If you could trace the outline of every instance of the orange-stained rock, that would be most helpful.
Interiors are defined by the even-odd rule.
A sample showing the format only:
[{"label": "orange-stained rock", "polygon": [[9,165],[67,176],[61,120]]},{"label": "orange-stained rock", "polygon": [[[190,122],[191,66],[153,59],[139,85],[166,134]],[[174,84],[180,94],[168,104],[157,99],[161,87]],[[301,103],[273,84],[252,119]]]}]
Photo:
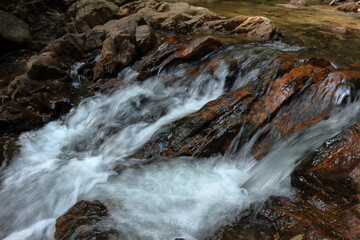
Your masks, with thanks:
[{"label": "orange-stained rock", "polygon": [[234,138],[241,129],[243,134],[239,146],[259,128],[267,125],[268,132],[259,140],[253,151],[254,155],[259,158],[264,155],[274,142],[273,138],[279,135],[272,135],[272,129],[280,129],[276,133],[282,133],[281,137],[285,137],[301,129],[326,117],[334,104],[332,99],[338,86],[345,78],[338,78],[334,79],[330,73],[333,69],[328,61],[320,59],[311,59],[300,61],[290,56],[282,56],[272,60],[270,67],[278,66],[278,70],[271,69],[264,75],[261,84],[251,85],[236,90],[225,95],[216,100],[210,102],[197,112],[187,116],[166,127],[141,150],[134,156],[153,159],[160,157],[167,158],[172,156],[209,156],[215,153],[225,153]]},{"label": "orange-stained rock", "polygon": [[[270,239],[288,240],[301,235],[303,240],[324,239],[334,240],[341,239],[359,239],[360,233],[360,140],[360,123],[357,123],[336,136],[330,139],[314,152],[313,156],[303,163],[295,172],[292,177],[292,185],[296,188],[296,192],[291,198],[281,197],[274,197],[270,198],[262,209],[258,211],[256,216],[250,215],[241,219],[237,223],[219,230],[224,239],[240,240],[242,235],[248,232],[248,229],[256,229],[259,222],[261,222],[261,229],[257,230],[268,232],[268,236],[272,233],[275,237]],[[230,235],[234,238],[226,237]]]},{"label": "orange-stained rock", "polygon": [[[330,67],[321,68],[317,67],[313,73],[313,81],[308,86],[309,90],[305,92],[297,98],[292,100],[291,102],[280,110],[271,122],[267,126],[267,130],[253,148],[253,153],[258,160],[265,155],[276,139],[280,138],[285,138],[298,131],[318,122],[328,116],[331,111],[336,105],[340,104],[345,100],[339,100],[338,91],[340,91],[343,86],[348,87],[348,85],[355,88],[353,90],[359,89],[360,77],[360,72],[358,71],[342,70],[344,71],[334,70]],[[310,77],[309,73],[303,72],[305,78]],[[292,73],[295,69],[284,76],[284,77]],[[298,67],[297,72],[300,70]]]}]

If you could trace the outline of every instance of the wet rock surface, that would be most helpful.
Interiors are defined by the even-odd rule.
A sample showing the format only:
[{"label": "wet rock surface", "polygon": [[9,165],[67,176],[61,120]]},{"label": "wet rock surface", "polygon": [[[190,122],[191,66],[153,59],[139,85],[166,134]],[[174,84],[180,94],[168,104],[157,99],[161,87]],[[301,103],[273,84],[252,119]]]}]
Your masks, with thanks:
[{"label": "wet rock surface", "polygon": [[[341,89],[341,84],[347,83],[358,84],[360,73],[356,71],[338,71],[333,69],[329,62],[321,59],[312,59],[302,60],[286,55],[273,59],[269,71],[263,75],[262,79],[256,84],[249,85],[224,95],[218,99],[208,103],[200,110],[183,118],[164,128],[134,156],[149,159],[166,158],[176,156],[209,156],[215,153],[225,153],[234,138],[241,130],[243,134],[243,141],[252,136],[255,131],[261,127],[265,127],[265,131],[253,148],[253,154],[260,159],[271,147],[272,143],[279,139],[284,138],[302,129],[327,117],[336,105],[337,94]],[[299,111],[303,113],[298,115]]]},{"label": "wet rock surface", "polygon": [[108,218],[108,212],[106,208],[103,204],[98,201],[81,201],[77,203],[63,215],[57,219],[56,223],[56,227],[55,238],[56,240],[87,239],[102,240],[119,239],[120,236],[113,230],[109,227],[109,223],[104,221]]},{"label": "wet rock surface", "polygon": [[248,232],[248,228],[256,228],[256,223],[261,222],[261,227],[257,229],[258,233],[252,233],[251,237],[262,232],[267,232],[270,238],[255,238],[259,239],[302,239],[306,240],[315,239],[357,239],[360,233],[359,222],[360,224],[360,213],[358,210],[360,201],[359,194],[360,138],[360,124],[358,123],[325,142],[322,147],[318,148],[292,175],[292,186],[298,191],[290,198],[271,197],[266,204],[257,214],[253,213],[231,226],[220,230],[217,235],[213,239],[244,239],[242,236]]}]

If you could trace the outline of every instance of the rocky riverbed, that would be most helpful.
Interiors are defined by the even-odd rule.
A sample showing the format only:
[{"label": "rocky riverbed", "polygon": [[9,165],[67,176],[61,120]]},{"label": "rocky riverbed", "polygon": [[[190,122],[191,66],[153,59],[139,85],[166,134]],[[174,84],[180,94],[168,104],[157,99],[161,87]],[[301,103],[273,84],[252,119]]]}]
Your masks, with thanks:
[{"label": "rocky riverbed", "polygon": [[358,56],[360,43],[358,3],[303,1],[275,1],[269,5],[260,0],[253,3],[243,1],[180,2],[109,0],[67,0],[55,1],[37,0],[0,3],[0,40],[2,47],[0,61],[0,140],[1,144],[0,238],[9,239],[305,239],[358,239],[360,235],[360,131],[359,122],[360,60]]}]

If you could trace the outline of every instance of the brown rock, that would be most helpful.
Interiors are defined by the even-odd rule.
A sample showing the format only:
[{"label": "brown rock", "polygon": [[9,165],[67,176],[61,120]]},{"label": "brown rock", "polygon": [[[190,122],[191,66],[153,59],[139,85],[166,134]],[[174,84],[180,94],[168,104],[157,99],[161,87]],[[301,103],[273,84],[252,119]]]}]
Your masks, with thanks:
[{"label": "brown rock", "polygon": [[144,54],[148,53],[148,52],[156,46],[157,42],[157,38],[154,31],[150,26],[146,25],[141,25],[136,28],[135,39],[136,37],[136,45],[140,51],[141,52]]},{"label": "brown rock", "polygon": [[92,29],[88,31],[86,31],[85,36],[84,50],[87,52],[93,51],[93,50],[102,48],[103,42],[105,40],[106,36],[105,31],[102,29]]},{"label": "brown rock", "polygon": [[336,136],[330,139],[321,147],[316,150],[313,155],[296,170],[292,177],[292,185],[298,190],[292,198],[273,197],[269,199],[265,205],[260,211],[256,210],[256,217],[249,215],[231,226],[226,227],[222,232],[222,236],[228,236],[236,232],[235,238],[223,238],[226,239],[243,239],[238,237],[247,233],[249,228],[252,229],[257,227],[256,223],[261,222],[261,227],[268,231],[273,231],[274,239],[301,239],[305,240],[322,239],[327,239],[331,240],[340,239],[357,239],[360,235],[360,218],[359,205],[360,201],[358,184],[360,183],[359,175],[360,157],[360,123],[357,123]]},{"label": "brown rock", "polygon": [[103,24],[112,19],[114,19],[118,11],[119,7],[110,1],[102,0],[79,0],[74,3],[69,9],[70,12],[75,15],[75,23],[78,31],[83,32],[90,29],[95,26]]},{"label": "brown rock", "polygon": [[102,240],[119,239],[120,236],[113,230],[109,227],[109,223],[107,221],[108,213],[106,208],[101,202],[97,201],[86,201],[84,200],[77,203],[71,208],[67,212],[57,219],[56,224],[55,240],[69,240],[74,239],[83,240],[87,239]]},{"label": "brown rock", "polygon": [[196,28],[201,26],[204,22],[212,20],[221,19],[218,15],[205,8],[192,6],[187,3],[183,2],[175,3],[169,3],[153,1],[138,1],[136,2],[127,4],[121,7],[119,13],[120,17],[124,15],[124,11],[127,14],[131,13],[142,17],[147,24],[148,25],[157,30],[158,29],[172,31],[178,33],[188,33],[194,31]]},{"label": "brown rock", "polygon": [[[278,66],[278,70],[271,70],[264,74],[262,82],[257,87],[247,86],[231,92],[216,100],[210,102],[197,112],[189,115],[164,128],[141,150],[134,157],[154,158],[165,158],[173,156],[209,156],[215,153],[225,153],[236,134],[243,128],[243,140],[252,135],[257,129],[265,124],[267,130],[254,146],[253,153],[258,159],[265,155],[275,141],[280,138],[285,138],[302,129],[327,117],[335,104],[334,99],[339,85],[345,81],[355,81],[360,75],[355,71],[334,71],[329,62],[321,59],[311,59],[300,61],[293,57],[287,55],[274,59],[269,67]],[[239,146],[244,143],[240,141]]]},{"label": "brown rock", "polygon": [[337,10],[347,12],[357,12],[359,7],[359,4],[358,4],[354,2],[348,2],[350,3],[345,3],[338,6],[337,9]]},{"label": "brown rock", "polygon": [[25,108],[17,103],[8,102],[0,107],[0,131],[6,132],[17,133],[21,132],[35,129],[43,125],[47,120],[47,115],[41,115],[37,113],[30,109]]},{"label": "brown rock", "polygon": [[269,19],[264,17],[250,17],[247,19],[241,24],[233,30],[233,34],[234,33],[238,34],[245,33],[250,37],[262,40],[266,40],[270,39],[275,30],[275,26],[271,23]]},{"label": "brown rock", "polygon": [[41,53],[46,53],[50,52],[51,53],[62,62],[65,63],[71,61],[77,61],[82,59],[85,57],[84,46],[84,42],[80,34],[67,34],[63,36],[48,44],[45,48],[41,50]]},{"label": "brown rock", "polygon": [[40,55],[32,57],[29,61],[28,64],[29,69],[28,74],[31,79],[39,81],[44,80],[54,79],[61,78],[67,75],[66,68],[66,66],[62,65],[53,53],[49,52],[45,52]]}]

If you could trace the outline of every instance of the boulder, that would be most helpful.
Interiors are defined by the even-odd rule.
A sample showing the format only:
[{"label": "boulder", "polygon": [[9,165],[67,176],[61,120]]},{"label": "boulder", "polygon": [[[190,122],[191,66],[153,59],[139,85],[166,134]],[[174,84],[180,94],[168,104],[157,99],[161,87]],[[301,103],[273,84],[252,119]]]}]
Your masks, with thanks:
[{"label": "boulder", "polygon": [[[158,158],[166,158],[176,156],[196,156],[207,157],[217,153],[226,153],[233,139],[242,128],[243,136],[239,146],[258,129],[266,124],[270,130],[275,125],[283,131],[281,136],[285,137],[311,124],[326,118],[335,104],[334,98],[338,87],[345,78],[334,79],[334,75],[328,73],[334,70],[329,62],[319,59],[310,59],[301,61],[293,57],[285,56],[274,60],[269,69],[262,77],[261,82],[256,85],[249,85],[228,93],[216,100],[210,102],[197,112],[189,115],[161,129],[134,157],[153,159]],[[253,154],[260,159],[272,145],[259,144]],[[269,143],[273,143],[274,138],[270,138]],[[274,134],[278,132],[274,130]]]},{"label": "boulder", "polygon": [[338,6],[337,9],[337,10],[347,12],[357,12],[359,8],[359,4],[355,2],[348,2],[350,3],[345,3]]},{"label": "boulder", "polygon": [[67,75],[67,68],[62,65],[59,61],[55,54],[51,52],[46,52],[39,55],[35,56],[30,59],[28,63],[28,67],[29,69],[28,74],[31,79],[39,81],[52,79],[56,79],[61,78]]},{"label": "boulder", "polygon": [[147,53],[157,45],[157,38],[154,31],[150,26],[146,25],[141,25],[136,28],[135,38],[136,42],[136,45],[140,52],[145,55]]},{"label": "boulder", "polygon": [[102,29],[92,29],[88,31],[86,31],[84,38],[85,38],[84,42],[84,50],[87,52],[93,51],[97,49],[101,49],[104,41],[106,37],[105,31]]},{"label": "boulder", "polygon": [[41,51],[41,53],[51,53],[63,63],[67,62],[71,62],[78,61],[84,58],[85,57],[84,46],[84,40],[83,40],[81,35],[79,34],[67,34],[55,40],[50,43],[44,48]]},{"label": "boulder", "polygon": [[268,18],[255,16],[256,17],[251,17],[239,15],[230,19],[225,19],[213,21],[209,21],[204,24],[204,27],[218,31],[228,33],[238,34],[242,34],[245,36],[261,40],[266,40],[270,39],[275,31],[275,27]]},{"label": "boulder", "polygon": [[102,203],[98,201],[86,201],[84,200],[77,203],[65,213],[57,219],[56,224],[55,240],[69,240],[73,239],[84,240],[88,239],[97,240],[102,240],[119,239],[120,236],[113,230],[111,229],[107,220],[108,214],[106,207]]},{"label": "boulder", "polygon": [[0,10],[0,44],[2,45],[1,49],[0,54],[5,53],[9,47],[11,48],[30,42],[31,40],[30,28],[29,28],[28,24],[11,14]]},{"label": "boulder", "polygon": [[80,0],[72,4],[68,11],[75,16],[75,23],[76,27],[79,32],[83,32],[92,28],[95,26],[104,24],[110,20],[115,18],[119,8],[117,5],[110,1],[104,0]]}]

